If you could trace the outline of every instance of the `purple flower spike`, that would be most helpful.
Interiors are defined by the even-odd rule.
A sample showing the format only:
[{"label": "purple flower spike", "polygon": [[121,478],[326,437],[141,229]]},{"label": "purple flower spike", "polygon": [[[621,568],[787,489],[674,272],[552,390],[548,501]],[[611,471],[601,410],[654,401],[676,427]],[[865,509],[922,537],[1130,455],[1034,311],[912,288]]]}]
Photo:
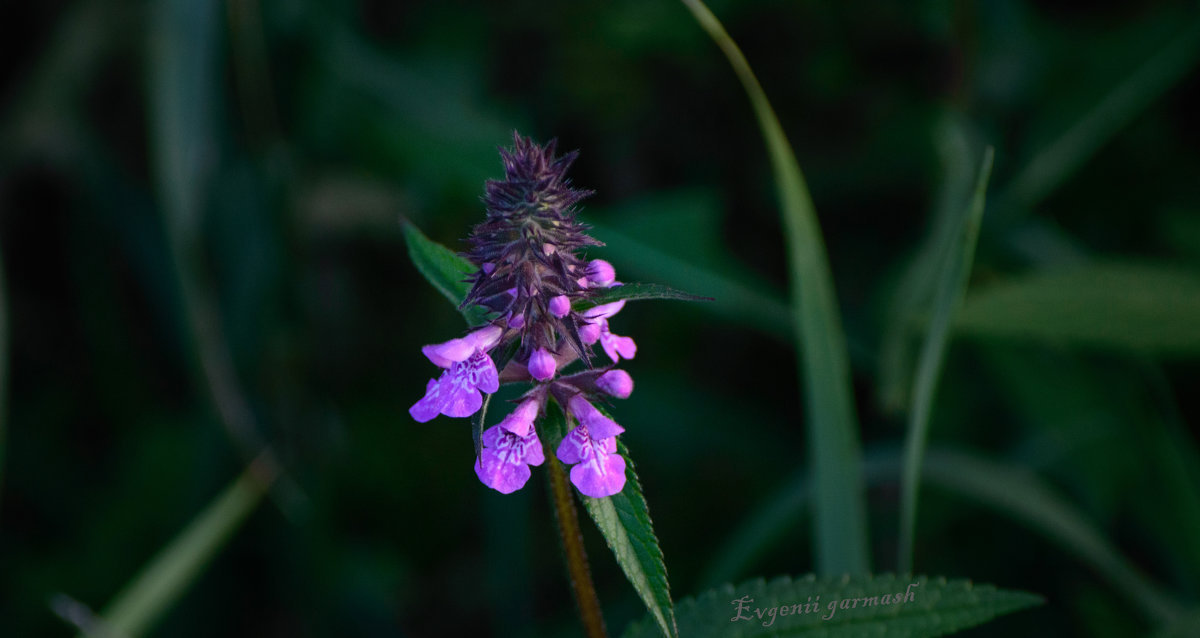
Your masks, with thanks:
[{"label": "purple flower spike", "polygon": [[616,452],[616,443],[613,437],[598,439],[592,438],[586,426],[580,425],[564,438],[557,451],[557,456],[562,463],[575,464],[570,473],[571,481],[581,493],[594,498],[600,498],[620,493],[626,482],[625,470],[626,466],[625,459]]},{"label": "purple flower spike", "polygon": [[508,431],[519,436],[525,436],[527,435],[538,412],[538,401],[535,399],[528,399],[520,404],[516,409],[502,420],[498,425]]},{"label": "purple flower spike", "polygon": [[535,433],[531,431],[526,436],[518,435],[498,425],[485,430],[482,436],[483,447],[475,465],[476,474],[485,485],[504,494],[509,494],[523,487],[532,474],[528,465],[539,465],[543,463],[544,457],[542,446]]},{"label": "purple flower spike", "polygon": [[579,335],[584,344],[590,345],[599,340],[606,353],[612,361],[617,362],[622,358],[631,359],[636,355],[637,346],[632,338],[616,335],[610,332],[608,324],[608,318],[613,316],[623,308],[625,300],[615,302],[594,307],[584,312],[583,317],[588,323],[579,330]]},{"label": "purple flower spike", "polygon": [[550,313],[556,317],[561,318],[569,314],[571,305],[569,298],[565,295],[558,295],[551,299],[549,306]]},{"label": "purple flower spike", "polygon": [[471,416],[482,406],[482,397],[480,392],[495,393],[499,387],[498,373],[492,359],[485,353],[477,351],[464,361],[456,362],[437,379],[428,382],[425,396],[410,408],[410,413],[417,422],[426,422],[441,414],[458,418]]},{"label": "purple flower spike", "polygon": [[600,259],[596,259],[589,262],[585,271],[589,287],[601,287],[606,288],[615,285],[615,270],[609,262]]},{"label": "purple flower spike", "polygon": [[533,378],[539,381],[545,381],[553,377],[556,371],[557,363],[553,356],[544,348],[538,348],[531,356],[528,365],[529,372]]},{"label": "purple flower spike", "polygon": [[617,398],[624,399],[629,397],[633,389],[633,381],[631,377],[626,371],[615,369],[604,373],[596,379],[596,386],[606,393]]},{"label": "purple flower spike", "polygon": [[604,415],[581,395],[574,395],[568,402],[568,411],[587,429],[591,436],[597,439],[608,439],[616,436],[624,432],[624,428],[611,419]]}]

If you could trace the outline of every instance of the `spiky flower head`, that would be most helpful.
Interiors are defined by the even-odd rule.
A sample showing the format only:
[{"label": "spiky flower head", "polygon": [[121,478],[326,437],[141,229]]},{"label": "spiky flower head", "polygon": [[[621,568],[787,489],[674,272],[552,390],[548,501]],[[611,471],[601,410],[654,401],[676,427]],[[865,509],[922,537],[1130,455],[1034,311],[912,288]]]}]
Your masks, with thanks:
[{"label": "spiky flower head", "polygon": [[[526,381],[534,384],[509,416],[483,432],[474,470],[484,484],[506,494],[522,487],[530,476],[529,467],[545,460],[534,422],[549,400],[556,401],[577,425],[561,441],[555,456],[571,466],[571,480],[582,493],[598,498],[620,492],[625,483],[625,459],[617,452],[616,437],[625,430],[591,402],[630,396],[633,379],[614,365],[636,354],[634,340],[611,333],[608,320],[623,307],[624,301],[601,303],[593,298],[603,289],[619,285],[612,265],[602,260],[584,260],[579,251],[602,244],[586,234],[587,227],[577,221],[574,206],[591,192],[572,188],[565,174],[577,153],[556,157],[554,141],[543,147],[514,133],[514,148],[500,150],[506,178],[486,182],[486,219],[472,230],[468,257],[478,268],[463,306],[479,305],[490,311],[492,321],[462,337],[423,348],[428,359],[445,370],[439,379],[428,381],[425,396],[409,410],[414,418],[425,423],[440,414],[455,417],[472,416],[482,407],[482,393],[495,393],[501,382]],[[590,349],[598,341],[613,364],[594,368]],[[582,359],[585,370],[563,375],[565,368]],[[502,353],[498,369],[494,353]]]}]

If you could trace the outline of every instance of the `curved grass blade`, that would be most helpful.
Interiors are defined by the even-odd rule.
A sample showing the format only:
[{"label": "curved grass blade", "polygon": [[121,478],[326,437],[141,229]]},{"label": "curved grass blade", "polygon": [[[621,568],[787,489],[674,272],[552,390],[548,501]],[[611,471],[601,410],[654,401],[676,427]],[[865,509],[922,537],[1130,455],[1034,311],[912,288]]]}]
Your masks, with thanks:
[{"label": "curved grass blade", "polygon": [[[619,494],[602,498],[580,497],[585,507],[600,531],[626,577],[648,609],[655,628],[668,638],[679,637],[663,556],[652,525],[634,466],[626,447],[619,439],[617,452],[626,459],[626,485]],[[568,430],[566,417],[554,401],[547,404],[546,431],[544,435],[544,447],[551,455]]]},{"label": "curved grass blade", "polygon": [[[981,624],[999,616],[1044,603],[1040,596],[1020,591],[1000,590],[990,585],[974,585],[970,581],[928,577],[902,578],[893,575],[825,578],[810,576],[798,579],[783,577],[767,582],[760,579],[733,585],[725,585],[680,602],[678,612],[681,635],[696,638],[736,637],[740,638],[821,636],[825,638],[848,638],[862,636],[876,636],[882,638],[923,638],[944,635]],[[633,625],[623,634],[623,638],[650,638],[656,635],[654,625],[647,620]]]},{"label": "curved grass blade", "polygon": [[876,367],[878,371],[877,392],[879,403],[888,414],[900,414],[909,408],[919,346],[913,329],[922,326],[927,320],[936,285],[938,268],[960,244],[959,236],[964,202],[969,201],[978,175],[975,159],[980,151],[972,141],[972,136],[965,119],[960,114],[948,113],[943,115],[935,128],[932,141],[937,151],[941,173],[936,202],[931,213],[930,228],[922,245],[904,266],[887,301],[886,317],[878,350]]},{"label": "curved grass blade", "polygon": [[961,218],[956,250],[951,250],[939,274],[928,331],[918,363],[913,388],[901,482],[901,520],[898,547],[898,572],[909,573],[913,571],[913,550],[921,463],[928,437],[930,415],[949,340],[951,320],[962,303],[968,283],[985,204],[985,196],[993,159],[993,149],[988,146],[983,155],[973,195]]},{"label": "curved grass blade", "polygon": [[122,591],[105,611],[97,623],[108,635],[135,638],[144,635],[173,605],[254,509],[278,475],[278,467],[269,453],[264,453],[151,561],[133,581]]},{"label": "curved grass blade", "polygon": [[[414,225],[406,220],[401,220],[402,228],[410,257],[417,269],[433,287],[458,308],[472,287],[467,278],[477,270],[475,266],[445,246],[431,240]],[[472,327],[486,323],[486,311],[478,306],[473,306],[460,311]]]},{"label": "curved grass blade", "polygon": [[[930,448],[922,465],[922,478],[927,483],[957,494],[1015,520],[1049,540],[1067,554],[1092,568],[1155,622],[1167,622],[1179,616],[1181,607],[1114,547],[1081,511],[1030,472],[986,459],[962,450]],[[801,508],[811,500],[811,486],[799,476],[759,509],[759,513],[748,517],[733,537],[741,542],[732,549],[761,548],[778,535],[777,531],[763,524],[783,517],[766,515],[790,502]],[[864,466],[864,474],[872,486],[886,484],[899,472],[902,458],[898,450],[879,449],[869,451]],[[743,562],[726,567],[726,573],[737,573],[749,563]]]},{"label": "curved grass blade", "polygon": [[801,368],[808,419],[809,457],[817,489],[815,527],[817,571],[822,574],[862,574],[870,572],[864,487],[860,471],[861,454],[851,384],[849,357],[822,237],[802,173],[780,123],[743,54],[714,15],[700,0],[682,0],[730,61],[751,102],[766,143],[782,207],[786,243],[789,259],[794,328],[800,348]]}]

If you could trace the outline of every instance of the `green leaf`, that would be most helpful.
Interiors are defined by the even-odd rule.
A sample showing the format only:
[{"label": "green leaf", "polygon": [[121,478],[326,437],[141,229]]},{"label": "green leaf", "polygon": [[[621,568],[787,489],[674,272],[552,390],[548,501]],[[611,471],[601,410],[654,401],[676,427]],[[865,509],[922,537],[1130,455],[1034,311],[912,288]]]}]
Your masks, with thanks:
[{"label": "green leaf", "polygon": [[904,266],[889,296],[881,341],[878,350],[878,397],[883,409],[891,415],[906,411],[910,401],[918,350],[916,330],[929,315],[939,268],[961,244],[961,231],[964,202],[969,200],[977,178],[975,159],[980,151],[973,142],[969,127],[962,116],[954,113],[945,113],[933,131],[933,142],[938,154],[941,176],[936,201],[931,214],[930,228],[921,246]]},{"label": "green leaf", "polygon": [[786,246],[789,258],[794,330],[801,348],[801,369],[808,422],[809,453],[816,489],[815,541],[818,572],[824,574],[864,574],[870,571],[866,522],[865,491],[859,469],[861,458],[847,347],[834,294],[832,278],[815,212],[801,170],[775,113],[743,54],[717,19],[700,0],[682,0],[700,24],[724,52],[747,93],[766,143],[782,207]]},{"label": "green leaf", "polygon": [[[431,285],[458,308],[472,287],[467,278],[478,270],[474,265],[446,247],[429,239],[413,224],[404,219],[402,226],[410,257],[417,269]],[[469,325],[476,326],[486,323],[486,311],[477,305],[461,310]]]},{"label": "green leaf", "polygon": [[[810,575],[796,581],[786,576],[767,582],[757,579],[734,586],[728,584],[681,602],[678,607],[680,634],[689,638],[730,638],[819,636],[826,638],[866,636],[916,638],[940,636],[981,624],[999,616],[1043,603],[1041,596],[1019,591],[1001,590],[989,585],[975,585],[965,580],[932,579],[922,576],[910,579],[891,575],[825,578]],[[656,635],[654,623],[646,620],[633,625],[623,634],[623,638],[649,638]]]},{"label": "green leaf", "polygon": [[985,204],[985,196],[993,159],[993,149],[989,146],[984,152],[977,178],[974,195],[961,216],[955,249],[950,251],[937,278],[932,317],[918,363],[913,385],[901,486],[901,521],[898,545],[898,570],[903,573],[912,573],[914,540],[921,466],[929,430],[930,415],[949,340],[951,320],[962,302],[968,283]]},{"label": "green leaf", "polygon": [[[674,612],[665,565],[632,460],[622,441],[617,441],[617,452],[626,459],[626,485],[619,494],[602,498],[580,497],[584,506],[604,537],[618,564],[650,613],[654,629],[669,638],[678,637]],[[552,400],[547,406],[546,450],[555,450],[568,429],[566,418],[561,408]]]},{"label": "green leaf", "polygon": [[686,293],[661,284],[629,283],[620,286],[616,286],[605,289],[595,296],[588,300],[587,307],[623,300],[631,301],[653,299],[693,301],[713,301],[713,298]]},{"label": "green leaf", "polygon": [[226,543],[233,533],[253,510],[277,475],[278,470],[273,461],[265,456],[253,464],[223,492],[149,563],[135,579],[121,592],[104,613],[98,625],[106,630],[102,635],[109,635],[136,638],[147,632],[158,619],[170,609],[203,568]]},{"label": "green leaf", "polygon": [[1064,271],[1040,272],[991,286],[968,296],[954,326],[961,332],[976,336],[1044,341],[1070,345],[1081,345],[1152,355],[1198,355],[1200,349],[1200,273],[1164,264],[1110,263],[1092,264]]}]

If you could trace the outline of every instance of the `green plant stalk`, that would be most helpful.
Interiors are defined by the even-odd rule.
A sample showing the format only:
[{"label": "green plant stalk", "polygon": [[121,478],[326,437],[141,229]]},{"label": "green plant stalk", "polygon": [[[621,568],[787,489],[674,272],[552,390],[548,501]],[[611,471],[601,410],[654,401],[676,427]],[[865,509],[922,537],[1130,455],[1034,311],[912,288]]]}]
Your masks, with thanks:
[{"label": "green plant stalk", "polygon": [[993,148],[989,147],[984,152],[973,196],[962,219],[961,240],[958,251],[950,251],[939,277],[932,315],[914,379],[901,482],[901,520],[898,545],[898,573],[912,573],[913,565],[913,552],[921,466],[928,438],[931,411],[950,336],[950,328],[954,314],[961,305],[968,283],[985,205],[985,195],[994,156]]},{"label": "green plant stalk", "polygon": [[562,543],[564,558],[586,636],[590,638],[605,638],[607,634],[599,601],[590,572],[590,568],[585,550],[577,512],[565,472],[561,464],[552,453],[546,456],[552,499]]},{"label": "green plant stalk", "polygon": [[862,574],[870,572],[864,483],[860,473],[861,453],[852,394],[848,353],[834,293],[832,279],[815,212],[796,158],[768,99],[740,49],[708,8],[699,0],[681,0],[725,54],[748,95],[765,140],[783,210],[786,245],[789,255],[793,326],[799,345],[808,419],[809,455],[816,491],[815,542],[817,571],[823,575]]},{"label": "green plant stalk", "polygon": [[105,611],[98,626],[105,630],[104,634],[132,638],[143,635],[172,605],[257,505],[279,474],[279,466],[270,451],[261,455],[178,536],[159,552],[133,581],[122,591]]}]

